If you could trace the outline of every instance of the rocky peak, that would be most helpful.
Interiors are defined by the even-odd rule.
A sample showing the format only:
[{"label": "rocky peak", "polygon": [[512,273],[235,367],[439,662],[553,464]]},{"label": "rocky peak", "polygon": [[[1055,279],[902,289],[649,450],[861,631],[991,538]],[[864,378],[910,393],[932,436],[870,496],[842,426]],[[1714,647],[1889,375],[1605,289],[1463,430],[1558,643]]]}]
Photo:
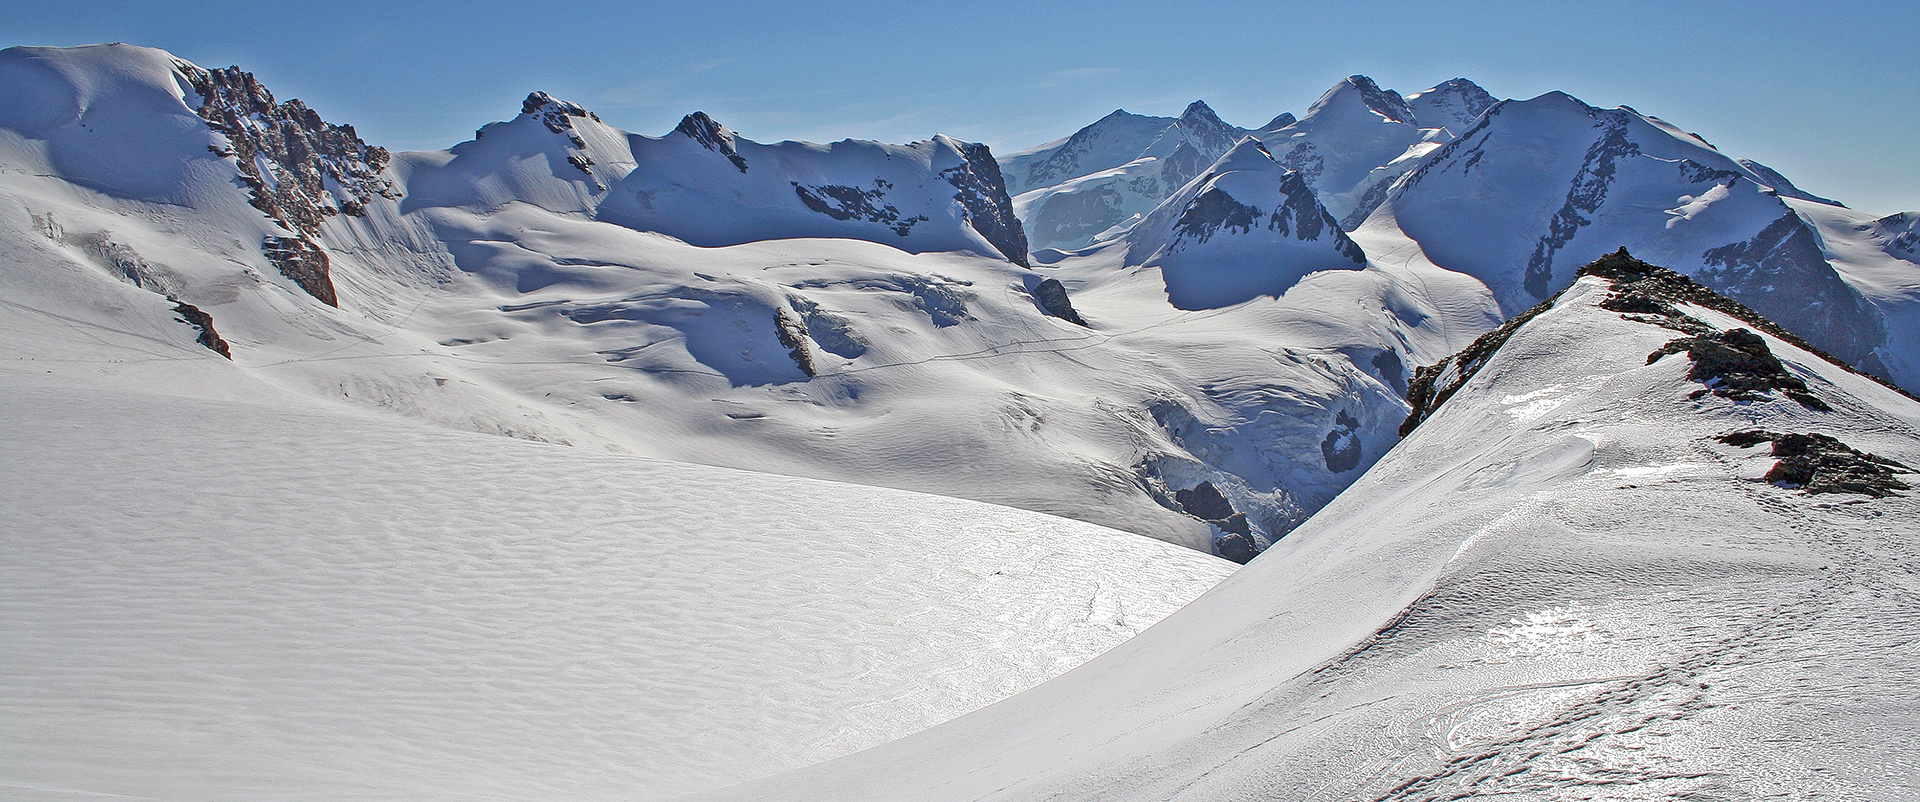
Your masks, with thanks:
[{"label": "rocky peak", "polygon": [[725,156],[744,174],[748,169],[746,161],[737,151],[734,132],[716,121],[703,111],[697,111],[684,117],[674,131],[686,136],[711,151],[718,152]]},{"label": "rocky peak", "polygon": [[1277,131],[1292,125],[1298,121],[1298,118],[1290,112],[1283,112],[1275,117],[1268,123],[1260,129],[1263,132],[1270,132]]},{"label": "rocky peak", "polygon": [[534,117],[555,133],[566,133],[574,128],[572,118],[588,118],[598,122],[599,118],[579,104],[554,98],[543,91],[534,91],[523,101],[522,114]]},{"label": "rocky peak", "polygon": [[[1763,400],[1772,391],[1812,409],[1826,411],[1827,405],[1811,394],[1805,382],[1780,365],[1759,336],[1745,328],[1720,330],[1681,310],[1682,304],[1711,309],[1833,364],[1905,395],[1912,396],[1885,379],[1860,370],[1818,348],[1749,307],[1682,274],[1633,258],[1624,247],[1578,269],[1577,276],[1602,278],[1610,283],[1609,295],[1596,305],[1628,320],[1668,328],[1685,335],[1649,355],[1648,364],[1675,353],[1687,353],[1694,363],[1688,377],[1707,385],[1695,398],[1711,393],[1739,400]],[[1407,396],[1412,409],[1400,430],[1404,437],[1466,383],[1526,323],[1555,306],[1565,289],[1479,338],[1457,354],[1417,370]]]},{"label": "rocky peak", "polygon": [[969,225],[1007,258],[1018,265],[1028,266],[1028,243],[1021,222],[1015,214],[999,165],[986,144],[963,142],[941,135],[935,140],[953,149],[962,159],[961,164],[941,171],[940,176],[957,189],[954,197]]},{"label": "rocky peak", "polygon": [[1196,100],[1186,107],[1178,121],[1187,141],[1202,153],[1215,158],[1232,147],[1237,139],[1237,130],[1220,120],[1214,111],[1202,101]]},{"label": "rocky peak", "polygon": [[[363,215],[365,206],[376,198],[397,199],[398,194],[383,173],[391,157],[386,149],[364,143],[350,125],[330,125],[298,99],[279,103],[252,75],[235,67],[211,70],[176,61],[175,70],[202,99],[197,114],[229,141],[228,150],[215,152],[232,158],[249,190],[250,204],[291,231],[302,244],[289,248],[270,239],[262,248],[274,265],[318,299],[331,305],[336,303],[324,252],[314,240],[325,218],[336,214]],[[300,264],[282,263],[278,254],[301,253]]]},{"label": "rocky peak", "polygon": [[1351,93],[1370,111],[1392,121],[1412,124],[1416,118],[1414,111],[1397,92],[1379,87],[1371,78],[1363,75],[1352,75],[1336,86],[1315,105],[1317,109],[1344,94]]},{"label": "rocky peak", "polygon": [[1492,95],[1468,79],[1456,78],[1405,98],[1407,103],[1414,112],[1418,125],[1429,128],[1445,127],[1455,131],[1461,131],[1497,101]]}]

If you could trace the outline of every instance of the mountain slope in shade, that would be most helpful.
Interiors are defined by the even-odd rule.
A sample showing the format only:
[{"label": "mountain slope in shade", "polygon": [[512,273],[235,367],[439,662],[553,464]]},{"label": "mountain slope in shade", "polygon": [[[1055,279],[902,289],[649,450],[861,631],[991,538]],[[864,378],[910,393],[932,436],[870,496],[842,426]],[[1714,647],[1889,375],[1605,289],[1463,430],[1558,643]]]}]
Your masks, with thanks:
[{"label": "mountain slope in shade", "polygon": [[[1397,183],[1380,213],[1418,242],[1434,263],[1478,277],[1492,288],[1508,315],[1521,311],[1566,284],[1577,266],[1622,246],[1687,274],[1745,303],[1847,361],[1914,387],[1920,375],[1888,373],[1890,319],[1882,304],[1868,298],[1828,261],[1826,242],[1809,217],[1841,213],[1824,204],[1791,200],[1765,182],[1771,179],[1719,153],[1699,138],[1629,109],[1598,110],[1560,92],[1525,101],[1505,101],[1489,109],[1476,124]],[[1920,269],[1904,259],[1886,269]]]},{"label": "mountain slope in shade", "polygon": [[[1689,298],[1702,298],[1625,261],[1578,280],[1548,306],[1467,352],[1478,369],[1449,382],[1455,391],[1393,451],[1321,513],[1215,590],[1134,640],[1036,690],[901,741],[778,778],[697,797],[704,800],[1013,799],[1216,800],[1295,799],[1438,800],[1492,794],[1527,799],[1735,799],[1784,794],[1897,800],[1920,788],[1914,744],[1902,734],[1920,709],[1903,689],[1919,667],[1907,644],[1917,637],[1914,466],[1920,466],[1920,404]],[[1737,343],[1751,361],[1725,360],[1702,341]],[[1807,403],[1766,382],[1803,384]]]},{"label": "mountain slope in shade", "polygon": [[1180,309],[1208,309],[1236,304],[1261,295],[1279,296],[1309,272],[1331,269],[1359,269],[1366,255],[1339,227],[1337,222],[1316,200],[1303,174],[1281,166],[1259,142],[1248,136],[1215,163],[1202,176],[1165,201],[1127,235],[1129,263],[1160,267],[1170,303]]}]

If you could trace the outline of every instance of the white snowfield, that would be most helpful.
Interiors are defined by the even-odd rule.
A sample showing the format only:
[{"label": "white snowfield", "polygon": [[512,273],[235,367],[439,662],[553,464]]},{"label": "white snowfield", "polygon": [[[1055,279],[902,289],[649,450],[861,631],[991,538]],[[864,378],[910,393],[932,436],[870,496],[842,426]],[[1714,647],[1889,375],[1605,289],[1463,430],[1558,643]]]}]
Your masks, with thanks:
[{"label": "white snowfield", "polygon": [[[1528,323],[1449,401],[1321,513],[1201,599],[1116,650],[1028,693],[933,729],[835,762],[698,798],[704,800],[1426,800],[1911,799],[1920,794],[1919,704],[1920,572],[1920,504],[1910,492],[1892,498],[1806,494],[1759,480],[1773,462],[1764,446],[1742,449],[1715,440],[1733,431],[1818,432],[1910,466],[1920,466],[1920,404],[1769,337],[1766,344],[1834,410],[1818,413],[1786,399],[1741,404],[1710,395],[1695,401],[1684,353],[1646,364],[1647,355],[1679,334],[1594,307],[1607,284],[1584,277],[1551,310]],[[1721,328],[1736,322],[1690,306],[1684,310]]]},{"label": "white snowfield", "polygon": [[0,799],[24,800],[660,799],[818,762],[907,734],[1021,691],[1099,654],[1191,600],[1235,566],[1189,549],[1057,517],[941,497],[674,463],[432,428],[267,394],[242,402],[116,389],[62,364],[14,359],[0,373],[0,510]]}]

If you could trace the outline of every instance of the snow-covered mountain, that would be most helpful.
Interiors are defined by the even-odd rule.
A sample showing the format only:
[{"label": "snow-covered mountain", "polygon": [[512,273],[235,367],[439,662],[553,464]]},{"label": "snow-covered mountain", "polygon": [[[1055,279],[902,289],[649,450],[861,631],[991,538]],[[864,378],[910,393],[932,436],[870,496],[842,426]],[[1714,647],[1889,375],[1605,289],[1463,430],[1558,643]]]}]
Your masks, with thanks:
[{"label": "snow-covered mountain", "polygon": [[1917,297],[1909,278],[1903,290],[1872,292],[1864,285],[1911,276],[1920,266],[1887,247],[1876,258],[1849,265],[1831,258],[1874,229],[1874,222],[1831,205],[1802,197],[1773,172],[1728,158],[1697,137],[1627,108],[1600,110],[1559,92],[1524,101],[1504,101],[1492,107],[1456,140],[1435,152],[1396,184],[1379,215],[1417,241],[1436,264],[1476,276],[1493,289],[1506,314],[1516,314],[1563,287],[1576,267],[1623,245],[1746,303],[1850,363],[1920,388],[1910,352],[1890,343],[1912,328]]},{"label": "snow-covered mountain", "polygon": [[[1896,244],[1903,218],[1874,219],[1803,191],[1763,164],[1722,154],[1702,139],[1630,108],[1597,109],[1559,92],[1526,101],[1500,101],[1464,78],[1404,97],[1358,74],[1335,85],[1297,120],[1288,115],[1250,133],[1279,164],[1298,173],[1316,201],[1351,233],[1380,211],[1377,229],[1410,237],[1437,266],[1474,275],[1492,289],[1506,315],[1517,314],[1567,283],[1574,267],[1624,245],[1691,275],[1756,307],[1821,348],[1912,389],[1920,388],[1920,368],[1912,332],[1920,327],[1920,261]],[[1060,177],[1079,165],[1071,139],[1021,156],[1029,177],[1014,207],[1033,230],[1070,233],[1053,245],[1070,249],[1125,238],[1136,252],[1179,248],[1169,227],[1148,231],[1143,220],[1187,214],[1180,187],[1134,181],[1133,168],[1108,166],[1117,156],[1084,164],[1095,169],[1067,179]],[[1114,116],[1082,131],[1090,141],[1119,141],[1099,136]],[[1051,242],[1036,234],[1035,248]]]},{"label": "snow-covered mountain", "polygon": [[534,92],[513,120],[481,127],[475,138],[448,151],[404,155],[395,168],[409,191],[403,211],[444,207],[486,212],[514,202],[529,203],[551,212],[582,214],[635,229],[665,233],[692,244],[710,247],[773,239],[831,237],[880,241],[911,252],[968,250],[1024,263],[1028,247],[995,162],[986,147],[942,136],[905,146],[848,140],[828,146],[792,142],[764,145],[744,139],[703,113],[688,115],[672,133],[660,138],[632,135],[607,125],[579,105]]},{"label": "snow-covered mountain", "polygon": [[1360,269],[1367,257],[1317,201],[1303,173],[1282,167],[1259,141],[1247,136],[1194,181],[1159,205],[1145,220],[1127,233],[1128,263],[1159,266],[1171,305],[1184,309],[1209,309],[1235,305],[1261,295],[1278,297],[1307,274],[1323,270]]},{"label": "snow-covered mountain", "polygon": [[1319,515],[1198,601],[1114,651],[1026,694],[906,739],[817,767],[697,798],[718,800],[1009,799],[1214,800],[1297,799],[1438,800],[1494,795],[1530,799],[1817,798],[1900,799],[1920,785],[1907,728],[1920,709],[1905,688],[1915,671],[1916,501],[1911,489],[1920,460],[1920,404],[1770,333],[1781,329],[1679,276],[1618,254],[1603,261],[1543,306],[1420,376],[1427,394],[1409,436]]},{"label": "snow-covered mountain", "polygon": [[1010,155],[1000,163],[1015,196],[1014,207],[1030,235],[1032,248],[1071,250],[1123,232],[1170,195],[1196,177],[1246,135],[1246,131],[1222,122],[1206,103],[1196,100],[1176,119],[1138,116],[1118,110],[1064,140]]},{"label": "snow-covered mountain", "polygon": [[1071,250],[1121,236],[1239,140],[1250,135],[1262,141],[1284,166],[1300,172],[1321,200],[1350,230],[1378,204],[1393,181],[1493,104],[1493,98],[1471,81],[1457,78],[1406,98],[1380,87],[1366,76],[1354,75],[1335,85],[1300,118],[1285,112],[1255,131],[1222,123],[1202,101],[1196,101],[1177,119],[1132,115],[1120,110],[1066,138],[1001,159],[1018,213],[1030,233],[1033,247]]}]

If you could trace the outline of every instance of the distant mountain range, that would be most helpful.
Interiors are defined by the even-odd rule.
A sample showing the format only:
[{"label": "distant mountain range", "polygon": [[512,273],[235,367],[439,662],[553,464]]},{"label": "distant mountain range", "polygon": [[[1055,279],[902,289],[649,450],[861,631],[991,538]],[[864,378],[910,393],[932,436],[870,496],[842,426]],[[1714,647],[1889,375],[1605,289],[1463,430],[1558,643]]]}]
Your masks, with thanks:
[{"label": "distant mountain range", "polygon": [[[1462,78],[1405,97],[1358,75],[1339,82],[1301,116],[1282,114],[1256,130],[1228,125],[1198,100],[1175,119],[1116,112],[1057,142],[995,159],[985,146],[941,136],[913,144],[753,142],[698,111],[660,138],[618,131],[585,107],[535,91],[511,118],[448,150],[392,154],[294,100],[282,102],[240,68],[204,69],[153,49],[111,45],[69,49],[15,48],[0,55],[0,75],[14,90],[0,106],[8,242],[52,306],[85,309],[104,293],[163,318],[185,314],[181,343],[220,341],[239,370],[456,427],[710,463],[936,492],[1069,515],[1247,560],[1329,501],[1395,442],[1412,373],[1566,286],[1574,268],[1623,245],[1746,303],[1827,352],[1910,390],[1920,386],[1920,282],[1915,276],[1915,214],[1872,219],[1799,191],[1777,174],[1631,109],[1598,110],[1562,94],[1502,102]],[[100,287],[41,286],[52,265],[84,269]]]}]

